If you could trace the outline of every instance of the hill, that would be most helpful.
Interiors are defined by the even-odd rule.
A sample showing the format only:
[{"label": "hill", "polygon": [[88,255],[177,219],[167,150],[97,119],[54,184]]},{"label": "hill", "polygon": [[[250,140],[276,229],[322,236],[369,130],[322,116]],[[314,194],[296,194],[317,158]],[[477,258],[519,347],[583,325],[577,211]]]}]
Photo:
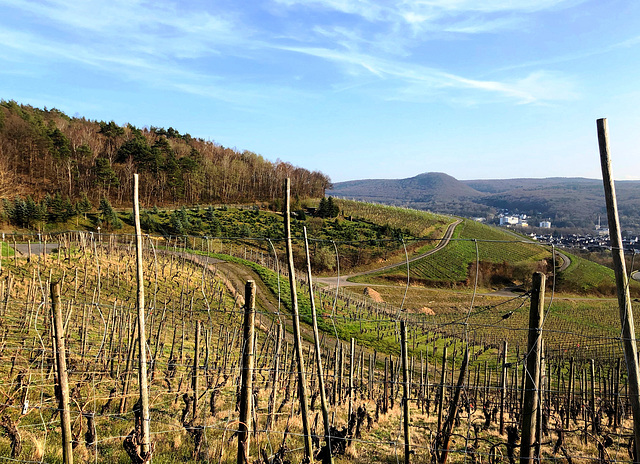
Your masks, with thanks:
[{"label": "hill", "polygon": [[180,132],[171,127],[167,129],[150,126],[141,128],[128,124],[121,126],[112,121],[93,121],[78,117],[70,117],[56,109],[40,109],[10,101],[0,100],[0,198],[8,198],[32,196],[35,201],[56,193],[71,201],[81,198],[84,194],[95,203],[105,196],[112,204],[121,205],[130,202],[133,173],[140,173],[141,202],[148,206],[209,204],[214,203],[271,202],[281,198],[284,178],[290,177],[292,182],[292,195],[297,198],[321,197],[330,182],[329,177],[319,171],[312,172],[282,161],[272,162],[253,152],[236,150]]},{"label": "hill", "polygon": [[[408,179],[362,180],[336,183],[328,193],[340,197],[430,210],[441,213],[492,218],[502,209],[523,213],[539,218],[550,218],[556,227],[591,229],[600,216],[606,223],[606,210],[602,182],[596,179],[574,178],[468,180],[461,181],[442,173],[425,173]],[[618,181],[616,186],[621,222],[624,230],[640,231],[640,181]]]}]

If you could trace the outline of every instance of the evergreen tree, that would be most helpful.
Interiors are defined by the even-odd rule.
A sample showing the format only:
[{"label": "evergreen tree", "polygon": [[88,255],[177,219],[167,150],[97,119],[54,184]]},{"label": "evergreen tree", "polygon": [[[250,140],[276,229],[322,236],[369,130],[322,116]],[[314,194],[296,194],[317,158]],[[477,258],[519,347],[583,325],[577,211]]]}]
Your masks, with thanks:
[{"label": "evergreen tree", "polygon": [[86,219],[86,213],[87,213],[92,210],[93,206],[90,201],[85,192],[82,192],[80,200],[76,203],[76,211],[80,214],[84,214]]},{"label": "evergreen tree", "polygon": [[122,227],[122,223],[117,214],[106,197],[102,197],[100,201],[99,209],[100,213],[100,219],[102,224],[104,224],[107,229],[118,229]]}]

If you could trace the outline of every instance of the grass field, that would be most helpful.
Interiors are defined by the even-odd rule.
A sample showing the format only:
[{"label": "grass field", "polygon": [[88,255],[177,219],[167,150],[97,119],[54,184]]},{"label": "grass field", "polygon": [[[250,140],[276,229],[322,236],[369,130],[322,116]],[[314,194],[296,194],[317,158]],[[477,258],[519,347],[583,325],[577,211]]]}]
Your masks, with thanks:
[{"label": "grass field", "polygon": [[[443,249],[420,260],[410,263],[410,277],[416,284],[437,285],[466,285],[475,278],[475,273],[469,271],[475,268],[476,261],[481,262],[481,272],[495,274],[502,272],[504,279],[521,277],[517,273],[532,272],[532,266],[550,257],[551,253],[538,244],[523,240],[515,240],[514,236],[498,229],[465,219],[456,229],[450,243]],[[406,266],[402,266],[380,273],[354,278],[358,282],[375,282],[377,278],[397,280],[406,279]],[[491,285],[490,278],[479,282],[484,285]]]}]

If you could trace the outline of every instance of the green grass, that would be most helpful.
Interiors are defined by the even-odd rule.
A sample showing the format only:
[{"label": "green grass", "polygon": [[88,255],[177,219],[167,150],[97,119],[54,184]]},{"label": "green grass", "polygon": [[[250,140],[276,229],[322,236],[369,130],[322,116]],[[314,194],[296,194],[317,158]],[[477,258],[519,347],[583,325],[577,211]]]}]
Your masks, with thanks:
[{"label": "green grass", "polygon": [[[558,282],[559,289],[565,292],[582,295],[587,294],[609,296],[614,296],[616,293],[616,288],[615,275],[612,269],[569,253],[563,250],[563,253],[567,255],[571,261],[570,266],[563,272],[559,275]],[[640,293],[640,282],[630,279],[629,284],[630,293],[636,297]]]},{"label": "green grass", "polygon": [[[467,283],[467,279],[475,277],[470,274],[470,268],[478,260],[482,263],[489,263],[497,272],[496,265],[504,264],[502,272],[512,274],[507,268],[520,263],[527,263],[532,264],[549,257],[551,253],[541,246],[527,241],[514,239],[513,235],[501,230],[470,220],[465,219],[456,229],[451,241],[446,247],[431,255],[420,260],[410,263],[410,278],[419,283],[446,284],[454,284]],[[396,268],[377,274],[373,274],[374,277],[384,277],[398,280],[406,278],[406,266],[401,265]],[[361,282],[368,282],[371,276],[362,276],[353,280]]]},{"label": "green grass", "polygon": [[2,242],[1,246],[0,253],[2,257],[12,257],[14,254],[14,250],[6,242]]},{"label": "green grass", "polygon": [[387,224],[391,227],[398,229],[406,230],[408,234],[416,237],[439,238],[452,220],[450,216],[436,214],[426,211],[347,200],[335,200],[342,210],[344,216],[351,216],[377,224],[383,225]]}]

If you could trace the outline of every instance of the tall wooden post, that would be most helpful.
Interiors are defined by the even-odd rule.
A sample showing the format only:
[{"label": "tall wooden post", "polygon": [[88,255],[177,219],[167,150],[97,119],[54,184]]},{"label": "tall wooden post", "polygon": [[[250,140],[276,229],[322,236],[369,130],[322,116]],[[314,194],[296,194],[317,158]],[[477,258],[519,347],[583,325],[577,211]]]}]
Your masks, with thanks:
[{"label": "tall wooden post", "polygon": [[66,365],[66,356],[64,339],[63,324],[60,296],[60,283],[50,283],[50,290],[51,294],[55,345],[58,380],[58,384],[60,391],[60,402],[63,454],[63,464],[73,464],[71,422],[69,404],[70,397],[68,383],[68,377]]},{"label": "tall wooden post", "polygon": [[567,395],[567,404],[565,418],[565,429],[569,429],[570,427],[571,412],[573,408],[574,398],[573,400],[574,378],[575,374],[574,369],[574,357],[571,357],[569,364],[569,373]]},{"label": "tall wooden post", "polygon": [[521,446],[520,463],[527,464],[534,459],[534,449],[532,445],[535,444],[537,411],[539,404],[538,398],[539,392],[542,331],[541,329],[544,309],[545,275],[539,272],[533,273],[531,296],[528,339],[526,358],[525,384]]},{"label": "tall wooden post", "polygon": [[354,369],[355,347],[355,339],[351,337],[350,344],[350,356],[349,379],[349,394],[348,398],[349,402],[348,416],[350,421],[351,416],[353,412],[354,385]]},{"label": "tall wooden post", "polygon": [[409,383],[408,364],[407,341],[407,329],[405,320],[401,320],[401,351],[402,359],[403,381],[403,396],[402,400],[403,414],[404,444],[404,464],[410,464],[410,428],[409,405]]},{"label": "tall wooden post", "polygon": [[192,406],[192,420],[195,421],[197,417],[198,391],[198,372],[200,361],[200,351],[201,325],[201,321],[198,320],[196,323],[195,334],[195,339],[194,356],[192,378],[192,388],[194,396]]},{"label": "tall wooden post", "polygon": [[318,380],[321,403],[323,422],[325,433],[325,439],[328,452],[328,457],[327,462],[333,464],[333,458],[331,449],[330,425],[329,421],[328,406],[325,389],[323,368],[321,354],[320,341],[315,303],[313,289],[313,283],[311,269],[310,257],[306,226],[303,229],[305,244],[305,249],[307,268],[307,273],[311,308],[315,350],[316,354],[316,364],[318,375]]},{"label": "tall wooden post", "polygon": [[243,332],[242,379],[240,405],[240,412],[238,432],[238,445],[237,464],[248,464],[250,429],[252,414],[252,404],[254,356],[255,295],[256,291],[255,282],[249,279],[245,286],[245,300]]},{"label": "tall wooden post", "polygon": [[635,452],[634,462],[640,462],[640,400],[639,396],[640,388],[640,374],[638,366],[638,360],[634,321],[626,271],[615,189],[611,169],[611,163],[609,145],[607,119],[597,119],[597,129],[608,221],[609,232],[616,284],[620,318],[622,329],[622,335],[627,369],[630,398],[634,424]]},{"label": "tall wooden post", "polygon": [[502,364],[501,388],[500,390],[500,435],[504,434],[504,413],[505,399],[507,383],[507,351],[508,345],[506,339],[503,343]]},{"label": "tall wooden post", "polygon": [[590,402],[591,415],[592,427],[592,433],[596,436],[597,426],[596,422],[597,420],[596,414],[595,389],[595,366],[594,359],[590,359],[590,379],[591,383],[590,385],[591,389]]},{"label": "tall wooden post", "polygon": [[443,346],[442,368],[441,379],[439,392],[438,411],[437,433],[441,433],[442,422],[443,416],[444,403],[444,399],[446,379],[446,372],[447,350],[447,346]]},{"label": "tall wooden post", "polygon": [[289,279],[292,308],[292,319],[294,343],[295,355],[297,360],[298,370],[298,384],[299,390],[300,410],[303,429],[304,440],[305,458],[312,462],[313,458],[308,411],[308,404],[306,386],[306,377],[304,359],[302,349],[299,315],[294,262],[293,257],[290,218],[290,179],[286,178],[284,187],[285,193],[284,213],[286,244],[286,250],[288,263]]},{"label": "tall wooden post", "polygon": [[134,174],[133,202],[133,206],[136,240],[136,261],[138,328],[139,368],[139,388],[141,401],[142,415],[141,440],[141,456],[146,458],[151,451],[150,438],[150,423],[147,368],[146,351],[145,312],[144,285],[142,251],[142,234],[140,224],[140,217],[138,195],[138,174]]},{"label": "tall wooden post", "polygon": [[269,398],[266,430],[269,431],[274,421],[275,407],[275,403],[278,390],[279,378],[279,361],[284,328],[280,322],[278,321],[276,328],[276,340],[274,353],[272,381],[272,390]]}]

